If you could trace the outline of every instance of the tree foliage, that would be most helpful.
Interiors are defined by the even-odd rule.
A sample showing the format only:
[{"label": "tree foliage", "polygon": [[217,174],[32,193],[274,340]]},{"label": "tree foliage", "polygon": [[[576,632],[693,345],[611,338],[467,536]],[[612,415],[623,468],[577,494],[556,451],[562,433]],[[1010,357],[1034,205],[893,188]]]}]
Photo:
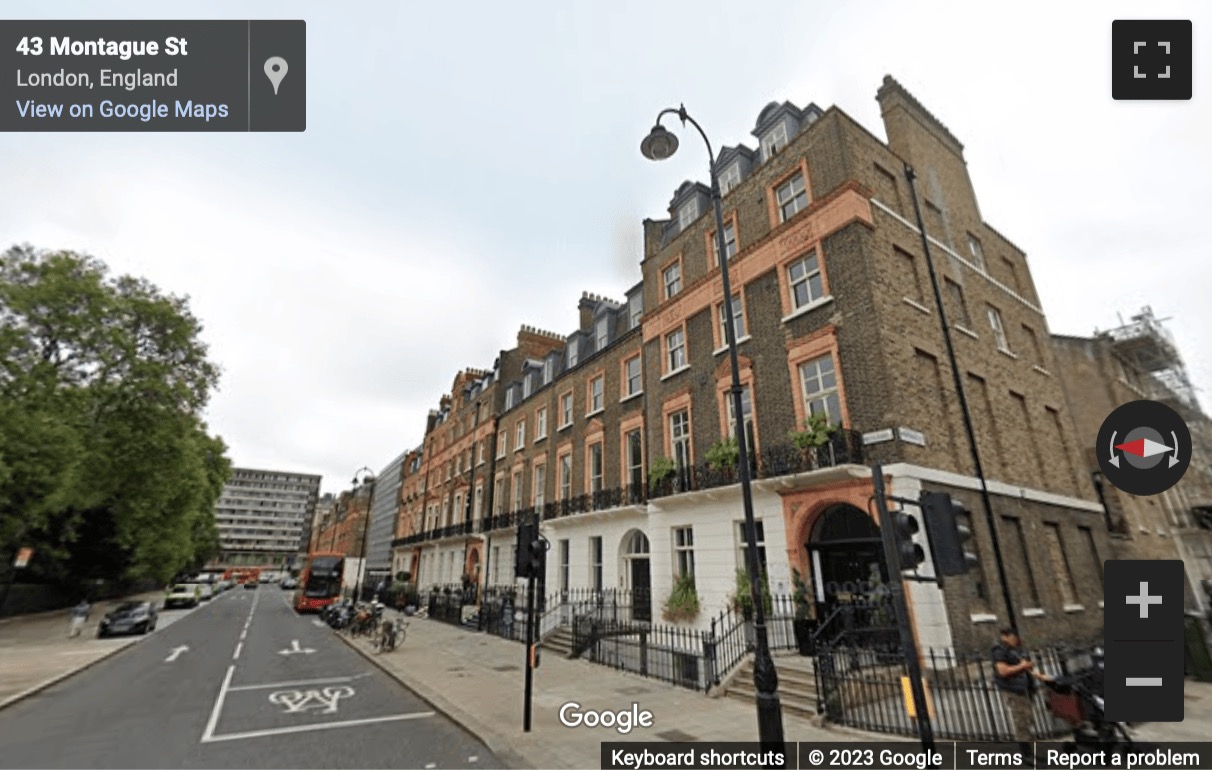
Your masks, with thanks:
[{"label": "tree foliage", "polygon": [[188,298],[169,296],[144,279],[111,275],[104,263],[85,255],[17,247],[0,256],[0,555],[5,558],[21,545],[37,549],[29,571],[42,579],[70,586],[87,579],[169,579],[181,569],[204,562],[218,547],[213,507],[231,473],[223,440],[209,434],[201,415],[220,376],[200,338],[201,324],[188,310]]}]

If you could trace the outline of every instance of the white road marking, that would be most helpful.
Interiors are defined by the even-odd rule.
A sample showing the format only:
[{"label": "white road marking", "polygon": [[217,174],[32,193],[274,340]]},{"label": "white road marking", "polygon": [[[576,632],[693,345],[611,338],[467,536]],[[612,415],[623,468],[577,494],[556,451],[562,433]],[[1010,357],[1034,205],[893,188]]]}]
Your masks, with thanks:
[{"label": "white road marking", "polygon": [[337,712],[340,698],[352,697],[355,693],[354,688],[347,686],[339,687],[326,687],[322,690],[312,689],[304,691],[298,690],[280,690],[269,695],[269,701],[274,704],[284,706],[287,713],[298,713],[314,708],[324,709],[318,713],[328,714]]},{"label": "white road marking", "polygon": [[233,657],[233,661],[234,660],[238,659],[242,650],[243,643],[239,642],[236,647]]},{"label": "white road marking", "polygon": [[212,737],[219,718],[226,694],[234,672],[234,665],[230,665],[228,669],[217,697],[209,719],[201,742],[208,742]]},{"label": "white road marking", "polygon": [[435,716],[435,711],[414,713],[336,722],[322,723],[311,725],[303,725],[281,728],[275,728],[222,735],[209,735],[204,737],[203,743],[237,740],[286,734],[332,729],[396,721],[427,718]]},{"label": "white road marking", "polygon": [[321,628],[326,627],[326,624],[322,621],[318,619],[313,619],[312,623],[316,626]]},{"label": "white road marking", "polygon": [[315,652],[315,649],[311,648],[301,648],[297,639],[292,641],[292,646],[287,649],[279,651],[279,654],[283,655],[300,654],[298,653],[307,654],[311,654]]},{"label": "white road marking", "polygon": [[170,655],[165,660],[165,662],[173,662],[184,652],[189,650],[188,646],[182,645],[171,650]]},{"label": "white road marking", "polygon": [[247,628],[241,631],[240,638],[241,641],[245,639],[247,635]]},{"label": "white road marking", "polygon": [[327,684],[352,681],[372,675],[369,673],[364,673],[355,676],[345,677],[336,677],[299,681],[262,684],[237,686],[229,688],[229,691],[238,691],[294,687],[318,684]]},{"label": "white road marking", "polygon": [[436,763],[427,763],[429,764],[425,765],[426,770],[432,770],[436,767]]},{"label": "white road marking", "polygon": [[473,763],[478,761],[478,757],[477,755],[473,755],[468,758],[469,763]]}]

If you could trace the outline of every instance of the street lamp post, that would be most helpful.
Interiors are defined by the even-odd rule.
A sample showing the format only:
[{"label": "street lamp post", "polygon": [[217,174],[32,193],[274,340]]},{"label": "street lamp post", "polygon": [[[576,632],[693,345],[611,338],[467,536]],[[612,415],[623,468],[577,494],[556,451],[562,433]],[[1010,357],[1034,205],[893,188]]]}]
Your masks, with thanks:
[{"label": "street lamp post", "polygon": [[716,168],[716,160],[711,144],[701,126],[687,114],[683,105],[676,109],[665,109],[658,114],[654,127],[641,144],[641,153],[650,160],[663,160],[673,155],[679,145],[676,136],[661,126],[660,121],[667,114],[677,114],[684,125],[690,122],[702,137],[706,145],[709,158],[711,188],[726,318],[725,329],[731,369],[731,386],[729,390],[733,406],[740,478],[745,518],[746,554],[752,604],[754,609],[755,652],[754,675],[760,741],[764,747],[781,751],[785,742],[779,697],[777,673],[770,653],[761,585],[750,474],[749,449],[744,425],[743,392],[740,377],[728,259],[719,183]]},{"label": "street lamp post", "polygon": [[359,570],[359,576],[355,587],[354,600],[359,602],[361,595],[363,582],[367,569],[368,546],[369,534],[375,489],[375,475],[370,468],[365,466],[355,472],[352,482],[355,488],[363,484],[370,484],[368,507],[364,520],[361,553],[361,566]]}]

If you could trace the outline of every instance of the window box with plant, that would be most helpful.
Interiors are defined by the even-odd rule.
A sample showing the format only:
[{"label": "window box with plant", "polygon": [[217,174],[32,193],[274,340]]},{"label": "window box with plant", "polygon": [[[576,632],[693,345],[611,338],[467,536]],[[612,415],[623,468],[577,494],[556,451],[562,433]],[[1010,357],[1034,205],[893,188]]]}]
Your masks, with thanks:
[{"label": "window box with plant", "polygon": [[[747,569],[739,568],[736,571],[736,591],[731,597],[731,605],[733,610],[742,614],[746,621],[753,621],[754,612],[749,575]],[[773,611],[773,600],[770,590],[768,577],[764,569],[760,573],[760,582],[763,600],[764,613],[769,617]]]},{"label": "window box with plant", "polygon": [[652,463],[649,470],[648,478],[650,490],[654,495],[666,494],[669,492],[668,485],[670,485],[677,470],[677,465],[671,458],[663,457],[656,457]]},{"label": "window box with plant", "polygon": [[700,602],[695,587],[693,575],[683,575],[676,580],[663,609],[663,618],[668,622],[674,623],[690,621],[697,617],[700,611]]},{"label": "window box with plant", "polygon": [[706,455],[707,464],[712,471],[725,477],[724,481],[736,480],[739,455],[739,447],[735,438],[726,438],[718,441],[709,449]]},{"label": "window box with plant", "polygon": [[828,445],[832,437],[838,431],[838,426],[829,423],[828,415],[821,413],[812,413],[806,421],[802,430],[793,430],[788,433],[788,437],[797,448],[804,453],[810,466],[815,468],[820,466],[819,450]]}]

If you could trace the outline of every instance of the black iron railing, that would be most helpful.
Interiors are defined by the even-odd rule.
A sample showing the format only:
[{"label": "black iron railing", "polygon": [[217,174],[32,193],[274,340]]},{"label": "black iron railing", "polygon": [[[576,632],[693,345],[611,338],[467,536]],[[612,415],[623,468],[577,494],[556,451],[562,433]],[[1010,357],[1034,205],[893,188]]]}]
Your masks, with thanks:
[{"label": "black iron railing", "polygon": [[[873,649],[844,643],[818,646],[814,660],[818,697],[818,712],[833,722],[869,731],[916,736],[917,726],[905,707],[903,683],[908,672],[900,650]],[[1013,740],[1013,731],[1003,694],[995,687],[990,650],[925,649],[921,652],[923,680],[935,736],[942,739],[1004,741]],[[1070,673],[1088,666],[1070,646],[1033,649],[1028,654],[1038,670],[1053,675]],[[1057,737],[1072,729],[1049,713],[1042,686],[1033,696],[1033,733],[1039,738]]]},{"label": "black iron railing", "polygon": [[[863,463],[861,434],[856,431],[838,430],[831,435],[827,443],[819,447],[802,449],[790,443],[775,445],[762,450],[752,459],[751,475],[756,479],[772,478],[847,464],[859,464]],[[681,493],[714,488],[739,483],[739,472],[735,465],[723,467],[707,464],[679,468],[670,475],[649,485],[648,495],[650,499]]]}]

